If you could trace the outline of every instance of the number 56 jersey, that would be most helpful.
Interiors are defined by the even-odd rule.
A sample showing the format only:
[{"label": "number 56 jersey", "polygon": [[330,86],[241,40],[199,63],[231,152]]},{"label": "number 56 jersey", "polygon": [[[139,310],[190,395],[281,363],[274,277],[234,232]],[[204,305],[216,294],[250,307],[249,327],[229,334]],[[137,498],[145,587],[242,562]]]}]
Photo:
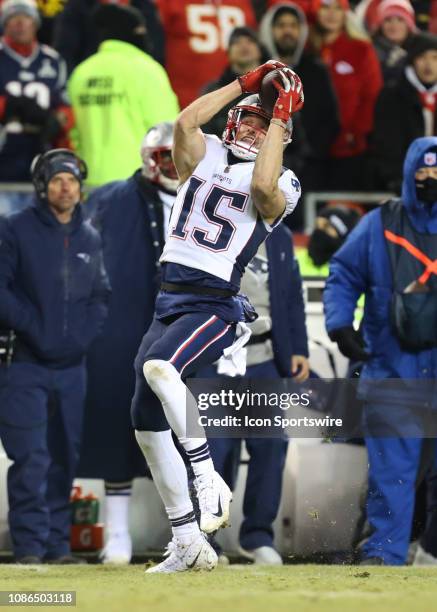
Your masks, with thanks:
[{"label": "number 56 jersey", "polygon": [[219,278],[232,290],[239,289],[241,277],[246,266],[256,253],[259,246],[280,221],[295,208],[301,193],[299,181],[291,170],[285,170],[280,177],[278,184],[286,199],[286,208],[283,215],[271,226],[263,220],[256,208],[250,194],[250,189],[255,162],[228,163],[228,150],[216,136],[205,135],[206,151],[204,158],[198,164],[190,178],[181,186],[173,206],[165,245],[160,262],[178,264],[199,270]]}]

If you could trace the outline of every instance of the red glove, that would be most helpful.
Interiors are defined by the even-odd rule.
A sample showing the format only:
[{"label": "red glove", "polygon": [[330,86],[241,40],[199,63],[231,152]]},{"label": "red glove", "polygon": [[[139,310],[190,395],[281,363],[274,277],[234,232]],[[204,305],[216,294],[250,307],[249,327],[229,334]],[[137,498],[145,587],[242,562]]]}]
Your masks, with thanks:
[{"label": "red glove", "polygon": [[270,72],[278,68],[285,68],[287,64],[274,60],[270,60],[246,74],[238,77],[238,80],[241,87],[242,93],[259,93],[259,92],[263,78]]},{"label": "red glove", "polygon": [[272,83],[278,91],[278,97],[273,110],[273,118],[279,119],[285,123],[289,120],[292,115],[303,107],[304,101],[304,96],[302,83],[298,75],[289,68],[280,69],[281,82],[275,79]]}]

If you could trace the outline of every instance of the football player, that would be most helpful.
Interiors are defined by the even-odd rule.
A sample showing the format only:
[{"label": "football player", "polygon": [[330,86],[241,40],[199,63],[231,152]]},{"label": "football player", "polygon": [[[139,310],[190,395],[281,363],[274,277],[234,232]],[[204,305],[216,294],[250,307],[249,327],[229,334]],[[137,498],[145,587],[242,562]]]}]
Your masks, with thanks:
[{"label": "football player", "polygon": [[[173,157],[181,184],[172,211],[166,242],[162,256],[162,282],[155,306],[155,317],[141,344],[135,361],[136,388],[132,406],[132,414],[138,442],[144,454],[172,526],[173,538],[168,547],[166,559],[148,572],[171,572],[214,568],[218,557],[201,532],[211,533],[227,523],[232,494],[223,480],[214,470],[206,439],[188,437],[186,430],[186,386],[182,380],[204,365],[213,363],[233,344],[242,322],[254,320],[256,314],[246,298],[238,294],[241,277],[245,267],[277,224],[294,209],[300,196],[300,185],[293,172],[282,167],[283,150],[291,138],[292,126],[291,115],[303,106],[302,83],[296,74],[280,62],[267,62],[228,85],[203,96],[184,109],[175,123]],[[242,93],[251,94],[230,110],[222,141],[201,131],[200,127]],[[171,430],[176,434],[192,466],[200,512],[200,531],[189,496],[185,465],[173,442]],[[279,93],[271,115],[261,106],[258,94],[264,77],[278,67],[278,73],[273,82]],[[149,407],[146,399],[149,386],[162,403],[158,411]]]}]

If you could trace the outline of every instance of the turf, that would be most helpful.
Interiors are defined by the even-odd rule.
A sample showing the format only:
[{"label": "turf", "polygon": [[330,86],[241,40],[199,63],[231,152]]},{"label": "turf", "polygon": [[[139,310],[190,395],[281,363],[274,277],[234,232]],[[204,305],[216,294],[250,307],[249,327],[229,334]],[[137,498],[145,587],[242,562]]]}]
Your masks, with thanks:
[{"label": "turf", "polygon": [[76,590],[77,610],[117,612],[220,612],[231,610],[246,612],[284,611],[291,612],[432,612],[437,610],[437,568],[418,569],[409,567],[398,568],[300,565],[290,565],[279,568],[264,568],[234,565],[208,573],[192,573],[176,575],[144,575],[144,566],[138,565],[120,568],[96,565],[68,567],[56,566],[27,567],[3,564],[0,568],[0,590]]}]

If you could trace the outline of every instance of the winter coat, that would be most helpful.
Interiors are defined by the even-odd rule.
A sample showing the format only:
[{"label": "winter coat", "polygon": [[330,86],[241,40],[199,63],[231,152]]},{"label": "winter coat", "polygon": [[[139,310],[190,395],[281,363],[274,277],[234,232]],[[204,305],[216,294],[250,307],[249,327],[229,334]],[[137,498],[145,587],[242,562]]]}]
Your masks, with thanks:
[{"label": "winter coat", "polygon": [[[365,364],[361,376],[363,380],[395,378],[410,379],[437,379],[437,348],[415,352],[403,350],[393,332],[390,317],[390,306],[393,293],[393,281],[386,241],[383,232],[381,209],[379,207],[367,214],[353,230],[343,245],[332,258],[330,264],[330,273],[324,293],[324,302],[327,332],[347,326],[351,326],[358,297],[365,292],[365,305],[363,323],[363,332],[367,351],[371,354],[371,358]],[[429,148],[437,146],[437,137],[420,139],[412,143],[405,158],[402,191],[402,201],[412,225],[417,232],[435,235],[437,241],[437,202],[430,209],[417,200],[414,176],[418,161]]]},{"label": "winter coat", "polygon": [[44,201],[37,201],[35,205],[0,222],[0,327],[15,330],[18,338],[15,356],[17,360],[37,363],[54,368],[70,367],[79,363],[100,331],[107,314],[107,306],[110,290],[103,264],[100,239],[95,229],[83,219],[80,205],[76,206],[71,222],[67,225],[60,224]]}]

